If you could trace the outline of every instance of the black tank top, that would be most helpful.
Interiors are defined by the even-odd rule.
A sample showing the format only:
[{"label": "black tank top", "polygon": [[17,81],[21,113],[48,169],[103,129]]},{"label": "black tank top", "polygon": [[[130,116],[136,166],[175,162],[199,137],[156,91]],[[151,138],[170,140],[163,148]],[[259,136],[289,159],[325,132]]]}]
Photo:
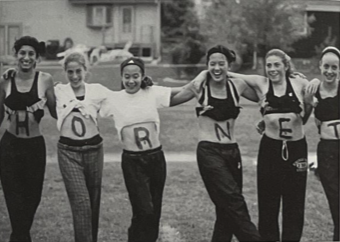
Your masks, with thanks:
[{"label": "black tank top", "polygon": [[318,103],[315,109],[314,113],[316,118],[321,121],[324,122],[324,121],[339,120],[340,118],[339,104],[340,90],[340,81],[338,84],[338,88],[337,95],[333,97],[329,97],[322,99],[320,93],[319,88],[318,90],[314,96],[318,99]]},{"label": "black tank top", "polygon": [[[202,88],[202,94],[198,101],[203,107],[197,107],[196,112],[197,116],[206,116],[216,121],[224,121],[230,119],[236,119],[240,112],[240,108],[237,104],[239,100],[238,94],[233,82],[227,79],[226,86],[227,98],[223,99],[216,98],[211,96],[211,92],[209,84],[210,80],[209,75],[206,82],[206,83]],[[214,107],[208,110],[204,110],[204,106],[208,105]],[[231,88],[234,90],[232,94]]]},{"label": "black tank top", "polygon": [[287,83],[286,94],[280,97],[275,96],[274,93],[273,85],[271,80],[269,80],[269,89],[266,95],[266,99],[267,103],[268,104],[263,107],[262,106],[260,111],[262,115],[270,114],[275,113],[298,113],[302,112],[302,109],[300,105],[300,102],[295,93],[288,77],[286,79]]},{"label": "black tank top", "polygon": [[[18,127],[25,127],[27,135],[29,135],[28,120],[28,113],[27,108],[37,103],[41,100],[38,94],[38,82],[39,72],[37,71],[35,75],[31,89],[27,92],[19,92],[16,85],[15,80],[15,75],[11,79],[11,92],[6,98],[4,102],[7,108],[6,113],[7,111],[9,120],[13,114],[16,114],[17,124],[17,135],[19,132]],[[39,123],[44,115],[44,109],[38,109],[33,112],[36,121]],[[26,117],[24,121],[19,121],[18,115],[16,111],[20,111],[26,111]]]}]

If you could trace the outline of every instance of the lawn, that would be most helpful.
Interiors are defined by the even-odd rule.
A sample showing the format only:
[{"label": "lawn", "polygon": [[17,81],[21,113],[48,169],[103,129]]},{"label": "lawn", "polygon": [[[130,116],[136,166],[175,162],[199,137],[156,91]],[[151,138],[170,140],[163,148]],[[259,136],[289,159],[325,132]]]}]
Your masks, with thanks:
[{"label": "lawn", "polygon": [[[164,196],[160,242],[197,242],[210,241],[215,215],[214,208],[209,198],[202,182],[195,162],[170,162],[168,164],[168,173]],[[69,242],[73,241],[72,217],[63,182],[57,164],[52,162],[47,164],[43,197],[32,230],[32,234],[35,242]],[[127,229],[130,222],[131,212],[128,198],[124,183],[119,162],[106,162],[104,170],[99,238],[99,242],[115,242],[127,240]],[[256,168],[255,163],[260,136],[256,133],[254,125],[260,117],[259,108],[255,105],[242,100],[243,108],[236,126],[236,136],[242,152],[244,165],[244,193],[253,222],[257,223]],[[197,122],[194,112],[194,101],[187,104],[172,108],[167,108],[160,111],[161,121],[161,141],[166,153],[194,153],[197,142]],[[306,202],[304,235],[302,241],[309,242],[331,241],[332,235],[332,222],[326,199],[319,181],[310,173],[308,179],[307,197]],[[121,149],[111,119],[100,119],[99,124],[104,141],[105,153],[119,153]],[[46,115],[41,125],[46,141],[49,160],[55,160],[56,144],[58,137],[55,121]],[[113,89],[119,89],[119,68],[107,69],[100,67],[92,70],[91,80],[102,83]],[[0,192],[0,242],[5,242],[10,232],[10,226],[2,192]],[[310,153],[315,152],[318,139],[312,119],[306,124],[306,130]],[[156,70],[150,74],[162,85],[162,72],[176,78],[177,72],[172,70],[162,71]],[[58,69],[44,70],[51,73],[56,81],[62,81],[62,74],[59,68]],[[5,129],[1,128],[0,133]]]}]

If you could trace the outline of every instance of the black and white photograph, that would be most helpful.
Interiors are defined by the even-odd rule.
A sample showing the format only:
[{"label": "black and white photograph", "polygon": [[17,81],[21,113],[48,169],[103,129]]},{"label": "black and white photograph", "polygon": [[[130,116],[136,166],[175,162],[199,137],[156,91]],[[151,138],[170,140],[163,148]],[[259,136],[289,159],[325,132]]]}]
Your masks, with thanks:
[{"label": "black and white photograph", "polygon": [[340,85],[340,0],[0,0],[0,242],[247,242],[251,241],[292,242],[316,242],[339,241]]}]

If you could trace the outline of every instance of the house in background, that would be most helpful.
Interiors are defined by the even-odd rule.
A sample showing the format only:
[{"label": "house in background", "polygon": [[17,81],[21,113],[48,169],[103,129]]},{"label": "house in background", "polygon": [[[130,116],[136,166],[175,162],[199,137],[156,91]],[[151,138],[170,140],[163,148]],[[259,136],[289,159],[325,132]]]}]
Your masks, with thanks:
[{"label": "house in background", "polygon": [[143,57],[151,60],[160,58],[161,40],[161,25],[160,8],[161,2],[167,0],[23,0],[0,0],[0,55],[11,55],[13,46],[15,39],[25,35],[31,35],[42,41],[58,41],[62,44],[66,38],[71,38],[75,44],[84,44],[90,47],[95,47],[103,45],[113,49],[118,48],[123,48],[128,41],[132,41],[130,52],[137,56]]},{"label": "house in background", "polygon": [[[302,4],[305,10],[305,25],[301,27],[301,34],[303,38],[295,43],[293,45],[295,52],[289,53],[292,57],[303,58],[310,58],[316,55],[316,47],[324,45],[326,38],[334,40],[331,44],[339,48],[340,48],[340,0],[294,0],[297,4]],[[211,4],[212,0],[194,0],[196,5],[196,10],[200,18],[204,19],[206,10]],[[311,18],[316,20],[310,24],[313,30],[309,36],[307,30],[307,21]],[[252,0],[224,0],[227,1],[234,1],[237,3],[250,1]],[[276,0],[284,2],[286,0]]]},{"label": "house in background", "polygon": [[316,20],[309,25],[312,29],[311,34],[307,37],[303,38],[292,45],[294,46],[295,52],[289,54],[293,57],[306,58],[310,58],[318,54],[316,49],[321,47],[322,48],[326,46],[331,45],[336,47],[340,49],[340,0],[298,0],[302,3],[305,3],[306,13],[306,19],[311,18]]}]

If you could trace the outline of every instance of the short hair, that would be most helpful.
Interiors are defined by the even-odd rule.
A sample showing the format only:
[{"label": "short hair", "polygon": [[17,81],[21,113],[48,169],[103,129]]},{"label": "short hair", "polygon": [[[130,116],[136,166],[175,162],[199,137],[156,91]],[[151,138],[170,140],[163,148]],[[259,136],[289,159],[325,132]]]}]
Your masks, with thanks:
[{"label": "short hair", "polygon": [[85,70],[88,70],[89,65],[86,57],[83,53],[76,51],[74,51],[65,56],[63,62],[64,69],[68,68],[67,67],[67,64],[71,62],[77,62],[83,66]]},{"label": "short hair", "polygon": [[21,48],[22,46],[26,45],[31,46],[35,51],[38,58],[40,55],[44,55],[46,49],[45,44],[45,42],[39,42],[36,38],[29,36],[24,36],[15,41],[14,46],[15,54],[17,54]]},{"label": "short hair", "polygon": [[229,49],[226,47],[222,45],[216,45],[208,50],[207,55],[207,64],[209,61],[209,59],[211,55],[215,53],[219,53],[223,54],[226,58],[229,64],[235,61],[236,61],[236,55],[234,51]]}]

